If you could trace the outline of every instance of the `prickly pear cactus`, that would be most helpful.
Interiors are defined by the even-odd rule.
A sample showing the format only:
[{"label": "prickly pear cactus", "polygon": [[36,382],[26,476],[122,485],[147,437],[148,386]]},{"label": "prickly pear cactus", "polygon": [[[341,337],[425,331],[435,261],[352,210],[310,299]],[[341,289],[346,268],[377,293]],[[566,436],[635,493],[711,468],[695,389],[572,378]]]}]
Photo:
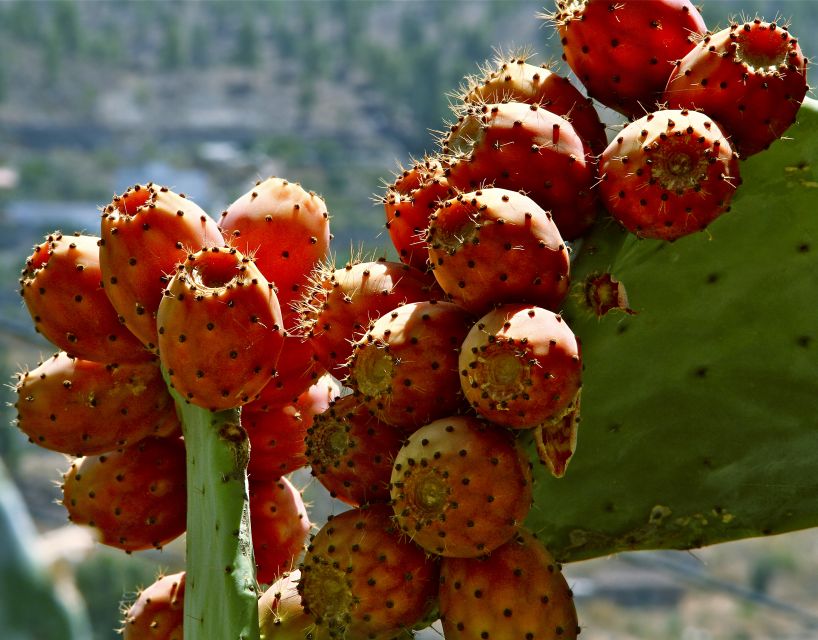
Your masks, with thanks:
[{"label": "prickly pear cactus", "polygon": [[[578,560],[631,549],[685,548],[818,526],[816,459],[818,455],[818,431],[815,415],[818,393],[818,194],[818,101],[807,99],[788,137],[742,165],[743,185],[737,192],[732,210],[703,232],[669,243],[639,239],[603,222],[578,248],[572,276],[577,290],[566,305],[565,315],[582,342],[585,363],[582,416],[577,453],[565,477],[557,481],[542,467],[535,484],[535,504],[528,523],[561,561]],[[588,274],[609,272],[625,285],[634,315],[613,311],[598,319],[583,301],[582,282]]]},{"label": "prickly pear cactus", "polygon": [[239,425],[239,412],[236,408],[214,413],[186,402],[172,390],[179,411],[186,445],[188,498],[186,583],[184,637],[195,640],[220,638],[242,640],[258,640],[259,632],[255,567],[250,529],[250,519],[246,469],[249,457],[249,444],[246,432]]}]

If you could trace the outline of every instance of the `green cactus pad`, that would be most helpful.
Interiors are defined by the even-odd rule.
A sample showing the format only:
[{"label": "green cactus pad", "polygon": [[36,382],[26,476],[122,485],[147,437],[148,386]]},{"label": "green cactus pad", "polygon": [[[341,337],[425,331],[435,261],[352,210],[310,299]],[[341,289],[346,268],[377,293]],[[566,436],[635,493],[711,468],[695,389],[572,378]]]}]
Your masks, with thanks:
[{"label": "green cactus pad", "polygon": [[186,574],[184,636],[186,640],[259,640],[257,589],[250,523],[246,468],[249,458],[249,439],[240,424],[240,410],[234,409],[218,412],[211,412],[186,402],[171,388],[182,424],[187,456],[187,499]]},{"label": "green cactus pad", "polygon": [[818,525],[818,171],[818,101],[807,100],[787,138],[742,164],[743,184],[737,192],[732,210],[703,232],[669,243],[627,236],[612,223],[604,220],[579,249],[573,272],[577,291],[587,273],[610,272],[625,285],[634,316],[614,310],[599,319],[584,307],[579,294],[566,303],[565,316],[582,341],[585,368],[581,422],[576,453],[563,479],[551,478],[544,466],[538,471],[534,507],[527,523],[563,562],[637,549],[685,549],[748,537],[781,533]]}]

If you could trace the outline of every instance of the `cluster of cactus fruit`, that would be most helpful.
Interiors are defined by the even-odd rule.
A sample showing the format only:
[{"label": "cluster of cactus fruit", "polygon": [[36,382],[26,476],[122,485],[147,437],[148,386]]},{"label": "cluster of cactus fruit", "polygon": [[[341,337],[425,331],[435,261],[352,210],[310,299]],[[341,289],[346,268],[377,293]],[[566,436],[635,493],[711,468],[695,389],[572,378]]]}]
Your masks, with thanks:
[{"label": "cluster of cactus fruit", "polygon": [[[232,511],[251,522],[253,559],[243,587],[252,595],[251,636],[234,631],[230,637],[400,639],[440,618],[446,638],[575,638],[580,632],[570,590],[551,552],[523,525],[532,505],[532,461],[524,447],[529,442],[555,478],[563,477],[577,444],[583,367],[580,343],[559,311],[573,290],[598,317],[612,310],[631,313],[623,285],[609,272],[572,283],[572,247],[611,218],[641,238],[671,241],[701,230],[727,210],[740,179],[738,159],[762,151],[790,127],[806,91],[806,59],[786,27],[756,19],[709,34],[698,11],[688,0],[560,0],[549,18],[561,36],[565,59],[592,97],[630,120],[610,142],[594,106],[567,78],[529,63],[527,54],[504,55],[456,94],[453,123],[439,141],[439,151],[402,170],[382,197],[388,231],[401,262],[357,256],[342,266],[329,261],[329,216],[322,198],[278,177],[259,182],[215,220],[184,196],[153,184],[133,186],[102,209],[100,237],[54,233],[35,249],[22,271],[21,294],[39,331],[61,351],[18,377],[17,424],[35,444],[77,457],[62,479],[63,502],[73,522],[95,528],[100,542],[129,552],[164,545],[191,528],[192,496],[206,493],[207,464],[190,452],[195,440],[212,437],[229,448],[236,470],[211,479],[213,486],[235,479],[250,507]],[[180,639],[201,640],[189,620],[203,621],[203,608],[183,616],[182,603],[204,579],[191,552],[186,573],[160,578],[128,608],[123,628],[126,639]],[[301,495],[285,475],[306,465],[331,494],[350,506],[312,537],[298,565],[311,525]],[[191,406],[219,418],[193,426],[185,416]],[[272,584],[254,608],[257,584]]]}]

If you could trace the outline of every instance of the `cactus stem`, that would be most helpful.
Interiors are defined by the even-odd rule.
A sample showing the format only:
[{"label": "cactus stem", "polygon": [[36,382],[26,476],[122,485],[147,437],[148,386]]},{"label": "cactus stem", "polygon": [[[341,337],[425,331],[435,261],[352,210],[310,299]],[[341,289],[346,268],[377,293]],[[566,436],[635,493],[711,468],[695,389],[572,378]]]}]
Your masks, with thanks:
[{"label": "cactus stem", "polygon": [[186,578],[184,640],[259,640],[259,632],[256,578],[251,536],[246,468],[249,457],[249,440],[239,421],[240,411],[236,409],[212,412],[188,403],[171,389],[183,428],[187,453],[187,482],[188,486]]}]

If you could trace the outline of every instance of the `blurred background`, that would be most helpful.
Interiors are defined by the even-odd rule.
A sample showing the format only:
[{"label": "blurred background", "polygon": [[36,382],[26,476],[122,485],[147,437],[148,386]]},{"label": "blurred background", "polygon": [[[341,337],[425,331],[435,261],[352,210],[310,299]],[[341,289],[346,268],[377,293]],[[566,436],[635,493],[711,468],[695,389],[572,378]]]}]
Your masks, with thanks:
[{"label": "blurred background", "polygon": [[[504,0],[366,1],[49,1],[0,0],[0,282],[0,374],[10,384],[3,388],[2,423],[13,422],[13,374],[53,351],[35,332],[15,288],[19,272],[32,246],[54,229],[98,234],[98,209],[130,185],[151,180],[183,192],[215,216],[259,178],[277,174],[320,193],[328,203],[338,259],[360,246],[390,255],[382,209],[372,201],[400,165],[435,149],[433,132],[446,128],[448,94],[497,51],[525,47],[538,53],[536,63],[560,59],[559,41],[536,15],[553,7],[537,2]],[[565,571],[576,595],[584,637],[595,640],[666,639],[693,640],[818,639],[818,530],[740,542],[695,551],[629,554],[568,565]],[[182,570],[184,550],[181,540],[161,551],[129,555],[93,544],[82,530],[68,525],[56,482],[68,465],[66,457],[35,448],[13,426],[0,429],[0,486],[13,514],[1,526],[21,533],[25,544],[0,546],[0,639],[50,640],[47,630],[22,629],[11,611],[37,605],[21,590],[20,563],[38,572],[40,589],[55,585],[66,610],[77,612],[78,638],[102,640],[116,638],[120,600],[153,581],[157,572]],[[731,16],[789,19],[808,57],[818,45],[818,1],[704,0],[701,8],[709,27],[726,26]],[[312,518],[318,523],[330,512],[340,510],[305,473],[295,478],[315,507]],[[614,128],[619,118],[606,111],[602,117]]]}]

